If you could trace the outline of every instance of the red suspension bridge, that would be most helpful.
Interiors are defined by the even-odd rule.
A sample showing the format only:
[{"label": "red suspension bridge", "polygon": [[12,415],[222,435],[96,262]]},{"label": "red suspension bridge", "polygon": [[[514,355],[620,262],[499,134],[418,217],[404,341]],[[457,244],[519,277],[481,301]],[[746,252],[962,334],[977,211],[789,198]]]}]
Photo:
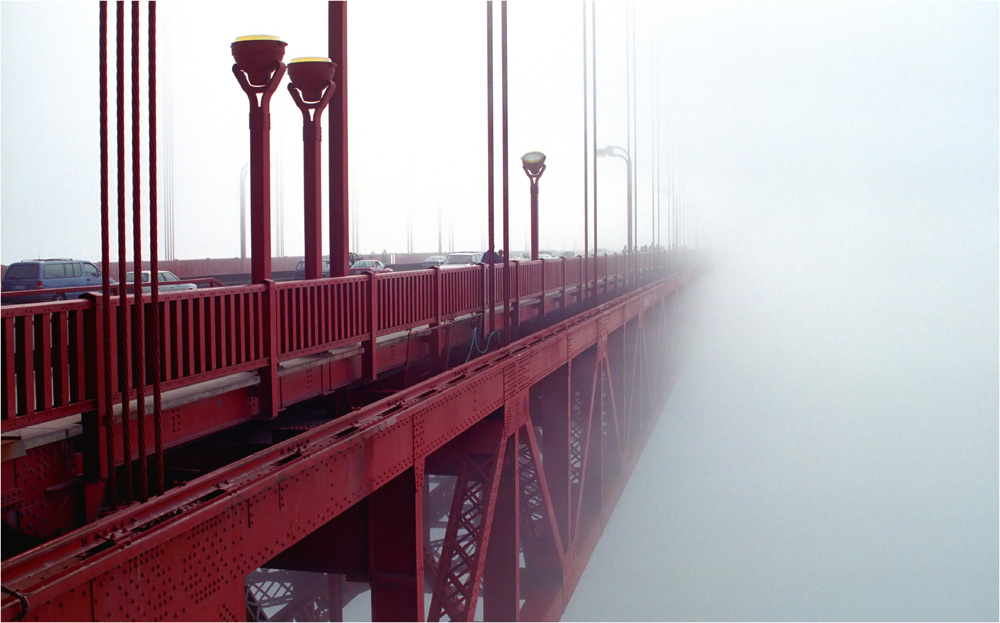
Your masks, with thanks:
[{"label": "red suspension bridge", "polygon": [[[266,101],[284,70],[279,58],[262,78],[247,70],[240,82],[251,97],[253,284],[182,292],[113,293],[110,284],[77,300],[7,306],[2,309],[3,551],[3,620],[342,620],[344,604],[368,590],[372,620],[536,620],[560,618],[668,395],[675,352],[672,308],[697,267],[693,256],[660,251],[485,264],[461,268],[347,276],[346,266],[346,175],[346,103],[331,97],[331,151],[331,179],[331,278],[319,278],[320,239],[306,245],[307,280],[271,281],[267,224]],[[330,3],[331,42],[346,32],[346,8]],[[332,63],[343,65],[345,50],[331,43]],[[109,245],[104,246],[104,275],[109,274]],[[150,4],[149,31],[154,34],[155,10]],[[346,98],[346,75],[335,89]]]}]

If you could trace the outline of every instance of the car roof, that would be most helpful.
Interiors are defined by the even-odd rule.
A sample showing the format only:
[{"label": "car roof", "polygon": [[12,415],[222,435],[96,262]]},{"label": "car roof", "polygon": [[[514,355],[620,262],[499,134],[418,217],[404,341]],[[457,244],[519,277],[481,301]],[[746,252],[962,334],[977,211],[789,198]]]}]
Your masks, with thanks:
[{"label": "car roof", "polygon": [[22,260],[15,263],[28,263],[51,262],[57,262],[78,261],[71,258],[39,258],[37,259],[28,259]]}]

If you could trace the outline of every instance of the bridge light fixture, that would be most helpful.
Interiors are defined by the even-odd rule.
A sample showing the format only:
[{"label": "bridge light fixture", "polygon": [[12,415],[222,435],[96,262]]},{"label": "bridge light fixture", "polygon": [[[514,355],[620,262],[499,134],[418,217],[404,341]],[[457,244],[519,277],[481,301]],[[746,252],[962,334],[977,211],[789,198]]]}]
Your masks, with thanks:
[{"label": "bridge light fixture", "polygon": [[545,154],[539,151],[532,151],[524,154],[521,159],[524,170],[534,184],[545,170]]},{"label": "bridge light fixture", "polygon": [[531,261],[539,260],[538,213],[538,181],[546,167],[545,163],[546,157],[544,153],[539,151],[526,152],[521,158],[523,169],[529,178],[530,186],[531,209],[530,213]]},{"label": "bridge light fixture", "polygon": [[303,114],[304,211],[305,279],[318,279],[322,277],[322,269],[321,152],[321,114],[329,103],[336,89],[333,77],[337,66],[329,57],[299,57],[288,62],[289,85],[288,90],[293,100]]},{"label": "bridge light fixture", "polygon": [[[269,35],[250,35],[238,37],[230,46],[235,62],[231,70],[249,100],[250,116],[251,261],[251,279],[255,284],[271,278],[270,185],[270,99],[284,75],[286,67],[282,60],[287,44],[277,37]],[[270,397],[265,397],[266,408],[270,409]]]},{"label": "bridge light fixture", "polygon": [[267,84],[272,74],[278,67],[284,55],[286,44],[279,37],[268,35],[248,35],[238,37],[231,45],[231,50],[238,69],[246,74],[250,83],[255,86],[263,86]]},{"label": "bridge light fixture", "polygon": [[625,161],[626,165],[627,185],[626,184],[627,196],[626,201],[627,223],[627,244],[626,249],[628,253],[632,253],[634,249],[633,233],[635,233],[637,241],[637,232],[634,232],[633,223],[633,214],[634,210],[633,201],[633,184],[632,163],[629,151],[617,145],[608,145],[608,146],[597,148],[595,152],[597,157],[618,157]]},{"label": "bridge light fixture", "polygon": [[328,57],[299,57],[291,60],[288,64],[289,88],[293,87],[299,90],[305,102],[318,102],[322,99],[324,91],[331,83],[337,66]]}]

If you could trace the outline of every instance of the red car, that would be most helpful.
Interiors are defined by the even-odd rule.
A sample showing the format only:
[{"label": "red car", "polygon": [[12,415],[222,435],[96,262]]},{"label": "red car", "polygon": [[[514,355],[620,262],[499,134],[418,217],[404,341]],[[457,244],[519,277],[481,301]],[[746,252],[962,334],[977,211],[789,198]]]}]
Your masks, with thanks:
[{"label": "red car", "polygon": [[392,272],[392,269],[385,266],[381,261],[372,259],[370,260],[358,260],[352,265],[349,272],[353,275],[369,273],[373,273]]}]

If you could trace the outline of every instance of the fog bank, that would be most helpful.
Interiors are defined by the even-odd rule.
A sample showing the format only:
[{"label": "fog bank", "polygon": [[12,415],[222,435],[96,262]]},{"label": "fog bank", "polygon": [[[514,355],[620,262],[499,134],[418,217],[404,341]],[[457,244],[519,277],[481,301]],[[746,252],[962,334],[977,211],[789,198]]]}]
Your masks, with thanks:
[{"label": "fog bank", "polygon": [[998,616],[998,337],[997,217],[980,214],[975,223],[930,215],[867,217],[841,213],[822,222],[788,221],[784,232],[771,224],[752,231],[743,247],[717,259],[714,268],[695,282],[683,300],[679,321],[685,345],[674,392],[563,618],[569,620],[996,620]]}]

